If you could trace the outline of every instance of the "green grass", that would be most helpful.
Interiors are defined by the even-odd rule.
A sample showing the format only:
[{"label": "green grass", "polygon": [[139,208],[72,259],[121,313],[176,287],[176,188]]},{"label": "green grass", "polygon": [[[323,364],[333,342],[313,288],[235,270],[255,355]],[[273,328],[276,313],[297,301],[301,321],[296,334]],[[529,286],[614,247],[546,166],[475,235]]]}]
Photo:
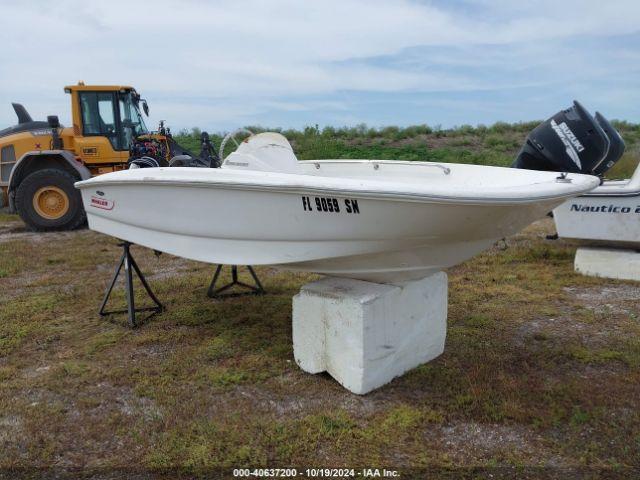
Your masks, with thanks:
[{"label": "green grass", "polygon": [[[144,272],[165,271],[164,277],[149,280],[168,309],[135,331],[125,327],[123,316],[104,319],[97,316],[97,306],[118,255],[114,240],[88,231],[49,236],[46,243],[34,237],[4,242],[3,259],[11,255],[10,274],[0,278],[0,419],[18,440],[0,448],[0,467],[62,464],[70,466],[168,468],[195,475],[217,468],[275,466],[384,466],[402,468],[458,469],[473,466],[492,472],[500,468],[534,468],[550,463],[569,468],[624,468],[638,463],[640,450],[640,332],[638,302],[616,297],[616,289],[637,288],[631,284],[579,276],[572,269],[574,245],[543,240],[551,225],[549,220],[449,271],[450,284],[448,337],[444,354],[365,397],[352,396],[328,376],[304,374],[294,363],[291,342],[291,296],[315,276],[258,269],[269,295],[213,301],[204,296],[212,267],[167,256],[156,258],[147,249],[133,249]],[[575,295],[575,289],[586,292],[609,287],[608,311]],[[125,301],[121,289],[115,303]]]},{"label": "green grass", "polygon": [[20,247],[20,242],[16,242],[8,241],[10,242],[0,243],[0,258],[2,258],[2,263],[0,263],[0,278],[7,277],[18,273],[23,266],[22,257],[14,254]]}]

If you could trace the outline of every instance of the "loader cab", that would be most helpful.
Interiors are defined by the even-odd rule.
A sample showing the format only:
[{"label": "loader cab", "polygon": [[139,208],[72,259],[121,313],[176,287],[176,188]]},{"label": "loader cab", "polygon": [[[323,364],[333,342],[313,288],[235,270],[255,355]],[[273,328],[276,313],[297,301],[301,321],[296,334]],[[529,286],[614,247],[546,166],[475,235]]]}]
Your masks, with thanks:
[{"label": "loader cab", "polygon": [[144,121],[140,106],[145,112],[149,112],[146,103],[133,88],[117,86],[88,86],[80,85],[65,88],[65,92],[72,94],[72,109],[75,150],[86,164],[113,164],[126,162],[129,155],[129,150],[133,140],[138,136],[149,133]]}]

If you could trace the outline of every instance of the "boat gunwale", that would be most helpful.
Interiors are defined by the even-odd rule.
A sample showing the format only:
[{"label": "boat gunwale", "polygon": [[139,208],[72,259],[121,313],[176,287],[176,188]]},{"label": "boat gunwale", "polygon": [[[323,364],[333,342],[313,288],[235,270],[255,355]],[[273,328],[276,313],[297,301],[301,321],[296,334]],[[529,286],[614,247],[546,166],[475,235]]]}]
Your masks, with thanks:
[{"label": "boat gunwale", "polygon": [[589,192],[579,196],[580,197],[622,197],[626,198],[635,197],[640,197],[640,189],[632,191],[620,193],[618,192],[612,192],[608,193],[600,192]]},{"label": "boat gunwale", "polygon": [[[278,192],[304,195],[309,193],[328,196],[345,196],[378,200],[398,200],[419,203],[472,204],[489,205],[531,204],[547,200],[559,200],[579,196],[575,191],[566,191],[560,194],[540,195],[525,197],[496,197],[450,196],[439,194],[435,194],[395,191],[380,192],[379,190],[353,189],[344,189],[331,187],[314,187],[302,185],[280,185],[253,183],[236,183],[209,181],[186,181],[143,179],[111,180],[101,181],[99,176],[91,179],[75,183],[76,188],[83,189],[101,186],[138,184],[149,185],[169,185],[182,188],[192,187],[199,188],[223,187],[224,189]],[[538,183],[553,183],[549,181]],[[581,189],[588,192],[587,188]]]}]

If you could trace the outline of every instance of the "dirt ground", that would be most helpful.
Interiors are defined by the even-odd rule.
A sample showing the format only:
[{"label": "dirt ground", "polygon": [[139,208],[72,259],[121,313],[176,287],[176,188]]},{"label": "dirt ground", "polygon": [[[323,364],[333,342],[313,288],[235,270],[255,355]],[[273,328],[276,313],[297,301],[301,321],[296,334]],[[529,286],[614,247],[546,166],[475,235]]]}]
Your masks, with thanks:
[{"label": "dirt ground", "polygon": [[[107,478],[138,478],[230,475],[232,467],[314,467],[394,468],[409,477],[528,478],[626,478],[639,474],[640,460],[640,284],[580,276],[572,268],[575,244],[544,239],[554,226],[548,218],[450,271],[449,326],[445,354],[366,396],[356,396],[346,391],[328,376],[302,373],[293,360],[291,340],[291,296],[314,276],[258,268],[268,295],[211,301],[205,294],[213,267],[134,247],[134,255],[167,309],[134,331],[127,328],[123,316],[100,318],[96,312],[119,255],[115,240],[87,230],[49,234],[27,232],[17,217],[0,213],[0,469],[0,479],[14,475]],[[124,302],[121,288],[113,302]]]}]

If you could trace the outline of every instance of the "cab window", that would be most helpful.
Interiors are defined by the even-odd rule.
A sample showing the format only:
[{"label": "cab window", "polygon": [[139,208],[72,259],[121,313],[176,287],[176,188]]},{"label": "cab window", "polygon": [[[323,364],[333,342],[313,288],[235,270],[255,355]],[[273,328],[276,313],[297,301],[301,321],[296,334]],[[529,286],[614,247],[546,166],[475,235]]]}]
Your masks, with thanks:
[{"label": "cab window", "polygon": [[122,135],[121,140],[124,147],[129,148],[133,140],[139,136],[149,134],[138,107],[138,102],[135,98],[133,92],[128,92],[119,94],[119,101],[120,123],[122,127]]},{"label": "cab window", "polygon": [[79,96],[82,116],[83,128],[83,136],[104,136],[108,138],[115,150],[119,150],[123,149],[121,139],[117,132],[115,94],[111,92],[79,92]]}]

